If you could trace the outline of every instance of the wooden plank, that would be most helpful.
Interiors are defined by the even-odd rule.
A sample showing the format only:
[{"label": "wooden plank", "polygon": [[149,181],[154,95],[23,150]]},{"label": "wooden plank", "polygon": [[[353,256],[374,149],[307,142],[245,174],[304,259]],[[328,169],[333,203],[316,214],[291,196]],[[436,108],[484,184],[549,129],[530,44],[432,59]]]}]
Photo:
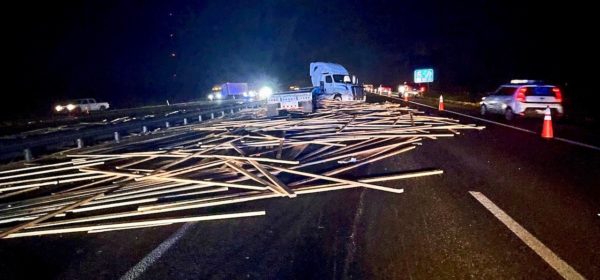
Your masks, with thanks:
[{"label": "wooden plank", "polygon": [[270,181],[276,186],[275,190],[279,193],[287,196],[291,198],[297,197],[296,196],[292,189],[291,189],[268,171],[259,163],[255,161],[249,160],[248,162],[252,165],[260,172]]},{"label": "wooden plank", "polygon": [[[250,157],[246,157],[223,155],[206,155],[202,154],[200,155],[191,156],[194,158],[211,158],[224,159],[247,160],[254,160],[260,162],[268,162],[273,163],[288,164],[292,165],[300,163],[298,161],[288,160],[281,160],[268,158]],[[102,155],[98,154],[92,155],[67,155],[70,157],[93,157],[91,158],[100,157],[104,157],[108,156],[113,157],[129,158],[134,157],[145,157],[146,155],[135,153],[128,154],[124,154],[118,155],[119,154]],[[170,154],[160,154],[155,157],[162,158],[184,158],[188,155]]]},{"label": "wooden plank", "polygon": [[12,238],[30,236],[79,232],[83,232],[107,229],[151,225],[155,225],[179,223],[216,220],[237,218],[259,216],[265,215],[266,211],[253,211],[251,212],[246,212],[223,214],[201,216],[178,218],[169,218],[144,221],[130,222],[125,222],[90,226],[70,227],[57,229],[37,230],[19,233],[10,233],[9,235],[1,236],[3,238]]},{"label": "wooden plank", "polygon": [[7,187],[2,188],[2,192],[28,188],[35,187],[39,187],[51,185],[57,185],[67,183],[77,182],[82,181],[86,181],[90,180],[103,178],[110,177],[110,175],[93,175],[95,176],[90,176],[75,178],[60,180],[51,181],[47,182],[37,183],[22,185]]},{"label": "wooden plank", "polygon": [[165,188],[160,190],[145,192],[138,193],[129,195],[110,198],[104,199],[97,199],[85,205],[93,205],[101,203],[105,203],[132,199],[151,196],[161,195],[157,198],[161,199],[165,197],[164,194],[166,194],[191,190],[206,189],[203,191],[195,191],[194,194],[205,194],[226,191],[230,190],[226,187],[222,187],[207,189],[207,186],[199,185],[195,185],[190,186],[186,186]]},{"label": "wooden plank", "polygon": [[398,189],[381,186],[371,184],[367,183],[359,182],[343,179],[327,176],[316,174],[289,169],[280,167],[272,166],[272,168],[288,173],[321,179],[335,182],[348,184],[351,185],[355,185],[378,190],[395,193],[402,193],[404,189]]},{"label": "wooden plank", "polygon": [[236,188],[244,189],[257,190],[265,190],[266,188],[261,186],[257,186],[245,184],[239,184],[222,182],[214,181],[200,180],[190,179],[171,177],[163,177],[155,175],[143,175],[126,173],[122,172],[108,171],[88,169],[82,169],[83,172],[95,173],[111,175],[127,176],[133,178],[137,180],[150,180],[167,181],[187,183],[194,184],[199,184],[211,186],[220,186]]},{"label": "wooden plank", "polygon": [[[259,198],[253,197],[254,196],[261,193],[252,191],[249,195],[247,193],[224,195],[218,197],[214,197],[190,199],[182,201],[156,204],[154,205],[140,206],[137,211],[130,211],[83,217],[66,220],[49,222],[31,227],[32,228],[52,227],[62,225],[81,223],[130,217],[150,215],[160,213],[172,212],[182,210],[206,207],[222,205],[254,200],[273,197],[278,197],[270,192],[268,196]],[[213,205],[205,204],[207,203],[213,203]],[[252,196],[250,199],[245,196]]]},{"label": "wooden plank", "polygon": [[102,165],[104,164],[104,161],[99,161],[101,162],[96,162],[78,165],[65,167],[55,168],[49,170],[45,170],[32,172],[28,172],[24,174],[20,174],[10,175],[2,177],[0,177],[0,180],[4,180],[17,178],[28,177],[33,177],[33,176],[64,171],[83,168],[88,167]]},{"label": "wooden plank", "polygon": [[28,192],[33,191],[39,189],[39,187],[32,187],[30,188],[24,189],[7,193],[2,195],[0,195],[0,199],[4,199],[10,197],[22,194]]},{"label": "wooden plank", "polygon": [[269,182],[268,182],[260,178],[254,174],[246,170],[240,165],[235,162],[227,162],[226,165],[238,172],[242,174],[248,178],[266,186],[267,186],[276,187]]},{"label": "wooden plank", "polygon": [[349,153],[327,158],[320,160],[312,161],[304,163],[303,164],[291,167],[291,169],[295,169],[294,170],[307,167],[310,166],[324,163],[341,159],[349,157],[358,156],[358,155],[371,153],[385,149],[394,148],[404,144],[403,142],[399,143],[395,143],[383,146],[380,146],[368,149],[363,149],[356,152]]},{"label": "wooden plank", "polygon": [[[46,176],[39,178],[35,178],[22,180],[3,182],[0,183],[0,187],[10,185],[15,185],[25,183],[33,182],[46,181],[50,181],[56,179],[61,179],[68,178],[85,176],[89,176],[88,174],[82,173],[74,173],[72,174],[65,174],[54,176]],[[2,192],[3,188],[0,188],[0,192]]]},{"label": "wooden plank", "polygon": [[214,146],[211,148],[201,151],[197,152],[193,154],[177,160],[173,162],[163,166],[162,166],[157,170],[165,170],[171,167],[175,166],[195,157],[199,156],[203,154],[211,151],[220,146],[224,146],[244,138],[242,137],[244,136],[239,136],[233,139],[219,144]]},{"label": "wooden plank", "polygon": [[39,165],[27,167],[13,169],[9,169],[0,171],[0,174],[16,173],[18,172],[29,171],[39,169],[68,165],[74,164],[71,162],[59,162],[61,163],[47,164]]},{"label": "wooden plank", "polygon": [[156,159],[157,158],[153,156],[149,156],[149,157],[134,161],[126,164],[120,165],[115,167],[115,169],[122,169],[140,164],[141,163],[142,163]]},{"label": "wooden plank", "polygon": [[430,170],[414,172],[403,173],[391,175],[381,176],[361,179],[357,181],[361,182],[370,183],[387,181],[403,179],[412,178],[435,175],[443,174],[443,170],[435,169],[437,170]]},{"label": "wooden plank", "polygon": [[[376,161],[380,160],[402,153],[409,151],[415,148],[415,146],[410,146],[393,152],[391,151],[397,148],[396,147],[392,147],[384,149],[379,152],[364,159],[360,162],[351,165],[345,166],[338,168],[323,173],[323,175],[330,176],[339,174],[349,170],[357,168],[364,165],[372,163]],[[290,183],[289,186],[293,187],[308,183],[317,180],[314,178],[308,178],[310,179],[305,179]],[[414,141],[418,141],[418,139],[413,139]],[[403,144],[407,144],[405,141]]]},{"label": "wooden plank", "polygon": [[[19,231],[36,224],[37,223],[44,221],[53,217],[58,214],[63,213],[95,199],[104,195],[104,193],[100,193],[90,197],[64,207],[33,220],[14,227],[5,231],[0,234],[0,238],[6,238],[13,235]],[[117,189],[119,186],[114,188]]]},{"label": "wooden plank", "polygon": [[146,209],[153,209],[152,206],[139,207],[138,210],[142,213],[161,213],[165,212],[185,210],[201,208],[219,206],[231,204],[235,204],[245,202],[258,200],[272,198],[281,197],[279,194],[270,192],[268,193],[256,193],[238,197],[231,198],[215,199],[204,199],[204,201],[200,201],[191,203],[185,203],[174,205],[167,204],[159,205],[158,209],[150,210]]}]

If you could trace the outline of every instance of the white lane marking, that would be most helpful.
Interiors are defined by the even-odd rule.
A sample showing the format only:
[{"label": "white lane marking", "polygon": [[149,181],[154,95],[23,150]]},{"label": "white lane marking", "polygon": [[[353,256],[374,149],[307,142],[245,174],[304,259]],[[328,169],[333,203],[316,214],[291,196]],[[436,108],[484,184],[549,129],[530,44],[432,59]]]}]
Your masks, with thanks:
[{"label": "white lane marking", "polygon": [[562,141],[568,143],[585,147],[596,150],[600,151],[600,147],[597,147],[592,145],[579,142],[563,138],[559,137],[554,137],[553,139],[560,141]]},{"label": "white lane marking", "polygon": [[469,191],[470,194],[476,199],[498,219],[505,225],[528,246],[533,250],[565,279],[569,280],[574,279],[586,279],[535,237],[513,219],[484,195],[479,192]]},{"label": "white lane marking", "polygon": [[181,227],[181,228],[160,244],[160,245],[147,255],[124,275],[119,279],[124,280],[131,280],[136,279],[140,276],[157,260],[174,244],[184,235],[186,231],[190,229],[193,223],[187,223]]},{"label": "white lane marking", "polygon": [[[477,117],[470,115],[457,112],[449,110],[443,110],[446,112],[478,120],[494,124],[528,133],[534,134],[538,134],[537,132],[530,130],[514,126],[509,125],[502,123],[486,119]],[[600,151],[600,147],[580,142],[559,137],[555,137],[552,139],[559,141],[588,148],[595,150]],[[439,109],[436,107],[412,101],[408,101],[413,104],[430,108],[437,110]],[[387,97],[389,98],[398,100],[403,101],[402,99],[394,97]]]}]

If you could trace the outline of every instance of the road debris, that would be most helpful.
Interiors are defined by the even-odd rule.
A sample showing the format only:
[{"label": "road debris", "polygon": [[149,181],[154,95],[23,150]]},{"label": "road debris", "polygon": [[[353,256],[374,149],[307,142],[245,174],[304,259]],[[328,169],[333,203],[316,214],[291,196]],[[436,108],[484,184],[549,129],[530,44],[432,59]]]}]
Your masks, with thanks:
[{"label": "road debris", "polygon": [[[361,166],[412,151],[424,141],[455,136],[458,130],[480,130],[485,127],[462,124],[451,118],[427,116],[416,110],[394,104],[368,104],[357,102],[326,102],[325,108],[313,113],[304,113],[286,117],[266,118],[264,109],[243,110],[237,114],[183,127],[173,127],[156,134],[130,138],[120,143],[73,151],[57,162],[0,171],[0,237],[7,238],[78,232],[92,233],[166,225],[185,222],[235,218],[265,215],[264,211],[252,209],[238,210],[247,206],[240,203],[256,200],[293,198],[299,195],[359,187],[393,193],[403,193],[403,189],[381,183],[397,180],[441,174],[442,170],[425,170],[388,174],[358,179],[349,172]],[[232,212],[222,213],[224,207],[214,207],[241,204]]]}]

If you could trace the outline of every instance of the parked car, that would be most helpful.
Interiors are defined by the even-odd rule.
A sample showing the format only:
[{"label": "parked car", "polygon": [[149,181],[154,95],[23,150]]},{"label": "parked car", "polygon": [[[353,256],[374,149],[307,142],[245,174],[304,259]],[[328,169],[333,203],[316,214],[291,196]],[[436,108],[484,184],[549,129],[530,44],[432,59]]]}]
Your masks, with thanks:
[{"label": "parked car", "polygon": [[516,115],[523,116],[539,116],[543,115],[546,108],[550,108],[553,115],[560,118],[564,113],[562,103],[563,98],[560,88],[556,86],[543,83],[538,81],[518,80],[513,80],[510,84],[506,84],[501,86],[494,92],[488,96],[483,98],[480,104],[481,115],[494,114],[503,114],[506,120],[512,120]]},{"label": "parked car", "polygon": [[88,113],[92,111],[101,111],[109,109],[109,103],[105,102],[98,102],[92,98],[87,98],[83,99],[79,99],[57,103],[54,109],[56,113],[81,113],[85,112]]}]

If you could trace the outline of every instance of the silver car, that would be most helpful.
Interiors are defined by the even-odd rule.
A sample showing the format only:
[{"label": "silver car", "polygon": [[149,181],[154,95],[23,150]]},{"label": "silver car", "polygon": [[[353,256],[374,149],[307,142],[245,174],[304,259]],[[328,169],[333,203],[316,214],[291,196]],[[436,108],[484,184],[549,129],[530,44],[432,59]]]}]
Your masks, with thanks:
[{"label": "silver car", "polygon": [[562,91],[556,86],[538,83],[512,83],[500,86],[497,90],[486,97],[482,98],[480,105],[481,115],[494,114],[502,114],[508,120],[512,120],[516,115],[523,116],[536,116],[543,115],[545,109],[549,107],[555,116],[561,117],[564,113],[562,103]]}]

